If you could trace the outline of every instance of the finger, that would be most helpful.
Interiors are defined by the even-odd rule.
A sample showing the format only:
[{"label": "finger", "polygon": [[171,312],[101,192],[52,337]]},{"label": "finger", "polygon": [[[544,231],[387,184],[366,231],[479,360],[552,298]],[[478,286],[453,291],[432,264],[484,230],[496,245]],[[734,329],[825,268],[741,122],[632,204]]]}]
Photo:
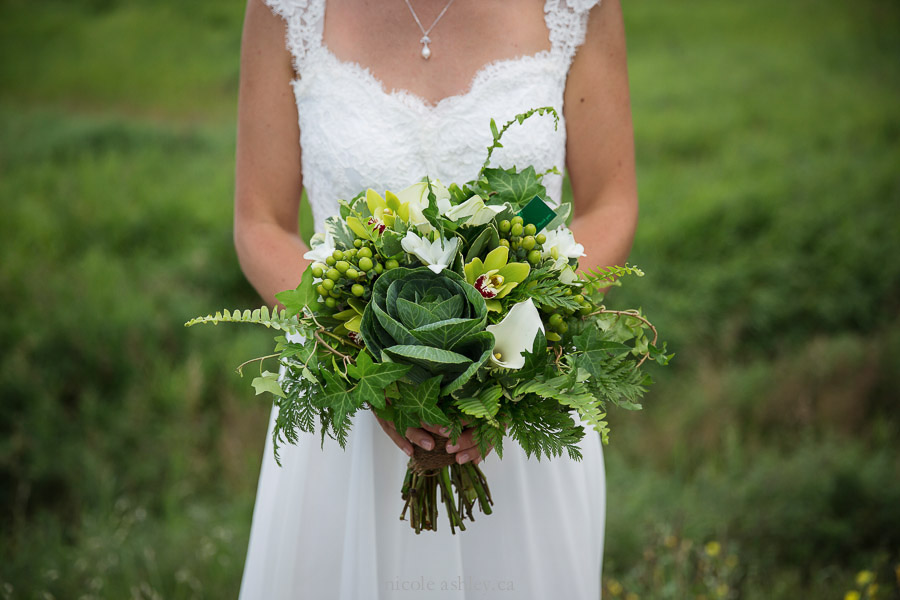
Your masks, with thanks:
[{"label": "finger", "polygon": [[397,432],[393,423],[376,416],[376,418],[384,431],[401,450],[409,456],[412,456],[413,452],[413,447],[411,443]]},{"label": "finger", "polygon": [[450,429],[448,427],[440,425],[434,425],[422,422],[421,427],[427,431],[444,437],[448,437],[450,433]]},{"label": "finger", "polygon": [[455,444],[447,444],[446,449],[448,453],[453,453],[469,449],[477,445],[474,440],[474,430],[470,429],[465,429],[457,439]]},{"label": "finger", "polygon": [[446,448],[447,452],[456,454],[456,461],[459,465],[469,461],[476,461],[476,464],[490,453],[492,446],[489,444],[483,457],[478,446],[474,439],[474,431],[471,429],[466,429],[460,436],[456,444],[448,444]]},{"label": "finger", "polygon": [[432,450],[435,446],[434,438],[422,428],[413,428],[411,427],[406,429],[405,436],[407,439],[425,450]]},{"label": "finger", "polygon": [[[476,465],[482,461],[484,457],[481,454],[477,445],[470,448],[461,450],[456,453],[456,462],[461,465],[471,461]],[[487,456],[492,448],[489,444],[484,456]]]}]

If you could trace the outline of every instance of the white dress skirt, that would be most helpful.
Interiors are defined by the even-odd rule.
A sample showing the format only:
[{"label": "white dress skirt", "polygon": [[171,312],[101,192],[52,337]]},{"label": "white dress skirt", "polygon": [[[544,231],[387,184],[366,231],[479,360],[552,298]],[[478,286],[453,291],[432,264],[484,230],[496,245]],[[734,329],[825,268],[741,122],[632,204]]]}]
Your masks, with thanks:
[{"label": "white dress skirt", "polygon": [[[371,412],[357,413],[346,450],[330,439],[320,448],[319,436],[305,436],[298,445],[281,447],[281,468],[274,462],[270,428],[266,443],[240,597],[244,600],[312,599],[356,600],[481,598],[595,600],[600,597],[605,509],[605,479],[600,436],[590,429],[581,444],[584,459],[528,460],[516,443],[507,437],[502,461],[493,452],[482,464],[494,500],[493,515],[477,513],[465,531],[451,535],[446,519],[438,523],[439,531],[417,534],[399,517],[403,504],[399,495],[408,459],[383,432]],[[597,1],[547,0],[544,13],[552,48],[534,55],[490,63],[477,72],[468,91],[432,105],[405,91],[386,91],[376,77],[361,66],[338,60],[321,41],[325,0],[265,0],[286,23],[286,39],[300,77],[292,83],[298,109],[303,177],[318,232],[327,216],[338,213],[337,198],[350,198],[364,188],[399,190],[427,175],[446,184],[467,182],[477,175],[491,139],[490,118],[500,124],[534,107],[554,106],[562,116],[564,87],[570,63],[585,34],[588,11]],[[509,130],[491,163],[505,168],[532,165],[540,172],[554,166],[565,169],[565,122],[535,117]],[[544,180],[550,200],[560,201],[562,177],[549,174]]]}]

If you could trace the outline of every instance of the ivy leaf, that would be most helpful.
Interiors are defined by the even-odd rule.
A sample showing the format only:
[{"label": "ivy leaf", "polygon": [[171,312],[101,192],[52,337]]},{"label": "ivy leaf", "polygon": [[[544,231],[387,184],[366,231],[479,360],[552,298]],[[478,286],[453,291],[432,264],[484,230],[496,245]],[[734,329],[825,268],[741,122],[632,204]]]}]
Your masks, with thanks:
[{"label": "ivy leaf", "polygon": [[436,425],[451,425],[450,421],[437,405],[442,375],[438,375],[424,381],[418,385],[404,384],[399,385],[400,398],[394,401],[394,406],[401,411],[425,423]]},{"label": "ivy leaf", "polygon": [[384,408],[385,404],[384,392],[387,387],[404,375],[412,366],[389,362],[375,363],[366,351],[361,351],[358,356],[355,365],[349,365],[347,369],[348,374],[359,381],[353,390],[356,405],[361,406],[366,402],[377,408]]},{"label": "ivy leaf", "polygon": [[316,395],[312,401],[315,406],[332,410],[332,420],[335,430],[340,429],[347,416],[354,413],[362,405],[357,402],[356,395],[349,392],[343,379],[328,369],[322,369],[320,373],[326,384],[321,393]]},{"label": "ivy leaf", "polygon": [[490,204],[500,204],[506,202],[510,203],[516,212],[537,195],[546,197],[546,189],[541,183],[533,167],[529,166],[518,173],[514,168],[506,170],[499,168],[484,168],[484,175],[488,182],[489,187],[496,193],[491,199]]},{"label": "ivy leaf", "polygon": [[547,353],[547,343],[545,335],[543,331],[539,330],[536,335],[530,352],[526,350],[522,353],[525,359],[524,366],[515,373],[517,380],[531,380],[543,373],[548,362]]},{"label": "ivy leaf", "polygon": [[284,398],[285,395],[278,380],[278,374],[267,371],[264,371],[261,376],[254,378],[251,384],[256,391],[256,395],[259,395],[265,392],[269,392],[278,397]]},{"label": "ivy leaf", "polygon": [[603,378],[610,357],[630,351],[628,346],[619,342],[604,340],[596,327],[590,326],[581,334],[572,338],[580,352],[576,359],[576,365],[590,373],[595,378]]},{"label": "ivy leaf", "polygon": [[308,307],[313,312],[320,310],[320,305],[317,300],[318,294],[313,284],[313,276],[310,264],[303,274],[300,283],[296,289],[279,292],[275,296],[278,301],[284,304],[287,314],[297,315],[301,313],[304,307]]}]

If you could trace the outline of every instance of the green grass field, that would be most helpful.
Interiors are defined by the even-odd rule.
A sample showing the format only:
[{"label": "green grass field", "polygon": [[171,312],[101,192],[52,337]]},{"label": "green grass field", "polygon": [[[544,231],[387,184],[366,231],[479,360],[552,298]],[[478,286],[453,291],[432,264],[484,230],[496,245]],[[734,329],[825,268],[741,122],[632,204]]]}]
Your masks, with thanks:
[{"label": "green grass field", "polygon": [[[753,2],[643,0],[625,3],[642,216],[631,260],[648,273],[610,294],[610,305],[643,306],[677,353],[638,413],[614,412],[607,464],[606,598],[839,599],[856,589],[862,598],[900,598],[900,127],[900,6],[893,0]],[[2,250],[0,348],[0,598],[222,598],[237,597],[269,405],[233,372],[236,364],[271,350],[268,333],[225,327],[184,330],[184,320],[223,305],[249,308],[259,302],[239,270],[230,239],[234,129],[242,3],[124,0],[0,2],[0,246]]]}]

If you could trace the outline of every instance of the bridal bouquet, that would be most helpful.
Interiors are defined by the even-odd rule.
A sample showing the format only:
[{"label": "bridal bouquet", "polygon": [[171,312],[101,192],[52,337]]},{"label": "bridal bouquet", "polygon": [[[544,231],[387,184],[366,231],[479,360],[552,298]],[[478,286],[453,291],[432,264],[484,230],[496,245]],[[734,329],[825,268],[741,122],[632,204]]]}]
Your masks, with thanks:
[{"label": "bridal bouquet", "polygon": [[[368,190],[340,204],[340,214],[326,219],[326,231],[315,235],[305,258],[312,261],[297,288],[276,295],[284,310],[224,311],[186,323],[247,322],[293,334],[275,338],[281,373],[264,372],[252,382],[257,391],[271,391],[279,408],[274,431],[276,458],[279,443],[298,443],[300,432],[315,432],[317,420],[323,441],[328,436],[345,446],[354,413],[368,408],[403,432],[422,423],[445,426],[453,444],[465,428],[471,428],[483,456],[491,445],[502,459],[504,438],[518,442],[529,457],[581,456],[578,445],[588,424],[608,443],[607,403],[634,410],[651,379],[640,368],[649,359],[664,364],[669,360],[650,322],[637,310],[607,310],[601,303],[603,290],[625,275],[643,275],[637,268],[628,266],[577,271],[583,248],[565,226],[571,205],[547,206],[541,175],[531,167],[518,170],[486,167],[505,130],[535,113],[557,115],[550,107],[525,112],[499,130],[492,121],[493,142],[478,178],[461,186],[425,179],[397,192]],[[447,439],[439,436],[436,449],[415,449],[400,493],[414,531],[437,529],[439,502],[444,504],[451,531],[464,530],[476,504],[489,515],[492,501],[487,480],[477,463],[457,464],[444,448]]]}]

